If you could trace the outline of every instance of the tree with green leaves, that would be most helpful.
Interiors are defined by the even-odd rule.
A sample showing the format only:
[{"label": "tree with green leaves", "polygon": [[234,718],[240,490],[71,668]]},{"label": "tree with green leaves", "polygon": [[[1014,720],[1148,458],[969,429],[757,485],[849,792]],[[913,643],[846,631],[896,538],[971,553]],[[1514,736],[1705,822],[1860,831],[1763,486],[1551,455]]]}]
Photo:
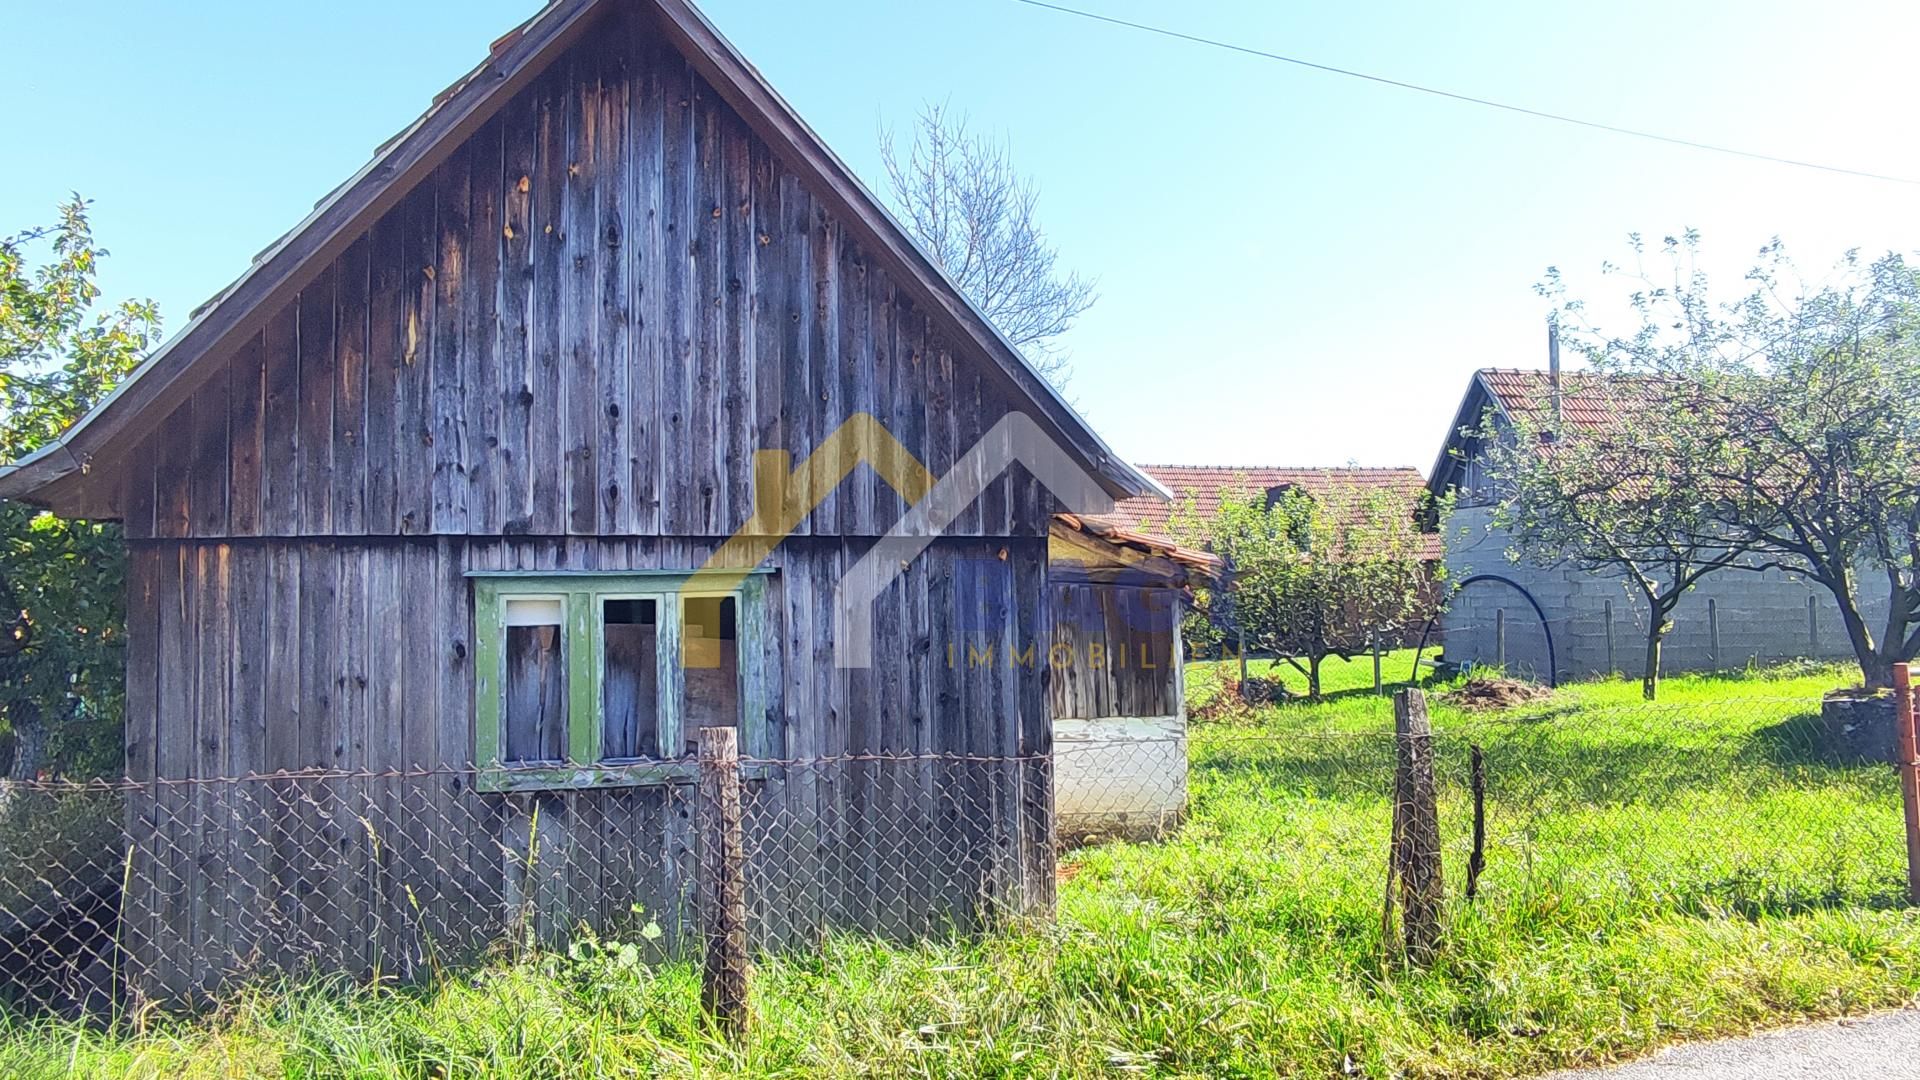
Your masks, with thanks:
[{"label": "tree with green leaves", "polygon": [[1225,495],[1212,518],[1201,522],[1189,507],[1175,513],[1171,525],[1176,534],[1221,556],[1227,568],[1222,585],[1196,590],[1196,607],[1222,638],[1280,657],[1306,679],[1310,698],[1321,697],[1320,668],[1329,655],[1349,659],[1402,634],[1430,615],[1434,581],[1423,559],[1426,545],[1413,509],[1400,496],[1376,489],[1332,488],[1315,494],[1295,489],[1268,494],[1250,491]]},{"label": "tree with green leaves", "polygon": [[1566,380],[1586,411],[1611,418],[1602,424],[1571,427],[1517,415],[1510,424],[1490,414],[1480,428],[1488,479],[1497,496],[1491,524],[1510,535],[1509,558],[1544,566],[1572,565],[1597,574],[1618,576],[1624,589],[1647,613],[1642,690],[1647,701],[1657,698],[1663,640],[1672,627],[1671,613],[1684,596],[1709,573],[1754,566],[1749,537],[1723,526],[1715,516],[1720,472],[1724,471],[1728,444],[1717,415],[1689,400],[1686,384],[1654,377],[1580,374]]},{"label": "tree with green leaves", "polygon": [[[1825,282],[1803,282],[1778,241],[1765,248],[1741,295],[1717,302],[1697,266],[1699,236],[1690,232],[1660,243],[1660,278],[1636,268],[1629,299],[1639,325],[1616,335],[1592,325],[1583,304],[1566,300],[1563,282],[1552,270],[1543,290],[1560,304],[1562,323],[1580,329],[1574,342],[1603,374],[1656,376],[1678,408],[1690,404],[1723,441],[1703,460],[1717,528],[1768,566],[1777,566],[1822,586],[1833,596],[1867,688],[1890,686],[1892,665],[1920,654],[1920,273],[1896,253],[1868,262],[1850,253]],[[1885,615],[1878,624],[1870,614],[1883,598]],[[1645,245],[1635,236],[1634,253],[1644,261]]]},{"label": "tree with green leaves", "polygon": [[[0,759],[9,778],[27,778],[46,771],[99,776],[120,768],[123,742],[125,553],[117,525],[63,520],[25,505],[0,501],[0,714]],[[0,238],[0,463],[17,460],[59,435],[137,365],[161,327],[151,302],[128,302],[97,312],[99,262],[108,253],[93,240],[86,202],[77,196],[60,207],[58,223]]]}]

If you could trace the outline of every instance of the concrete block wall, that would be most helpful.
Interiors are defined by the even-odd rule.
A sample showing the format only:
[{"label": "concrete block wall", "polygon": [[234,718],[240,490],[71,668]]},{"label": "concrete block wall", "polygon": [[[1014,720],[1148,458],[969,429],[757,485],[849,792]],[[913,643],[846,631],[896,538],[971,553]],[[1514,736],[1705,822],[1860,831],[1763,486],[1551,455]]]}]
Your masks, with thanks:
[{"label": "concrete block wall", "polygon": [[[1754,571],[1725,570],[1709,575],[1680,601],[1672,616],[1674,627],[1663,644],[1663,673],[1733,669],[1753,663],[1798,658],[1850,659],[1853,655],[1831,595],[1823,587],[1778,570]],[[1490,528],[1491,507],[1456,509],[1448,525],[1446,567],[1452,584],[1479,573],[1498,574],[1524,587],[1543,608],[1552,628],[1560,678],[1575,678],[1607,672],[1610,604],[1613,670],[1637,677],[1642,670],[1648,615],[1645,605],[1622,577],[1568,566],[1541,567],[1507,558],[1508,537]],[[1491,664],[1497,661],[1497,626],[1504,611],[1506,666],[1513,672],[1543,679],[1548,668],[1546,642],[1539,616],[1519,592],[1498,582],[1478,582],[1455,594],[1440,622],[1440,640],[1448,661]],[[1875,625],[1884,620],[1885,598],[1868,594],[1868,618]]]}]

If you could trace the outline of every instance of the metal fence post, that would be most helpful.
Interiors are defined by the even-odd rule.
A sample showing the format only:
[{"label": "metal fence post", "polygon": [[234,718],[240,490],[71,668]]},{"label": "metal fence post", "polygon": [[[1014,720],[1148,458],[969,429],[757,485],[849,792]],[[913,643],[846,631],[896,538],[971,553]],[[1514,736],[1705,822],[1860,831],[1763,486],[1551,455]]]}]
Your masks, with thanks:
[{"label": "metal fence post", "polygon": [[1605,638],[1607,674],[1610,679],[1618,672],[1615,654],[1614,625],[1613,607],[1611,599],[1604,600]]},{"label": "metal fence post", "polygon": [[1416,964],[1426,964],[1439,944],[1441,912],[1444,895],[1432,735],[1424,692],[1416,688],[1398,690],[1394,696],[1397,758],[1394,810],[1389,874],[1399,880],[1404,942],[1408,958]]},{"label": "metal fence post", "polygon": [[1897,663],[1893,668],[1896,740],[1898,750],[1905,828],[1910,903],[1920,904],[1920,757],[1916,751],[1915,711],[1909,664]]},{"label": "metal fence post", "polygon": [[1707,600],[1708,612],[1710,661],[1714,669],[1718,670],[1722,669],[1717,602],[1713,597]]},{"label": "metal fence post", "polygon": [[1504,607],[1495,610],[1495,647],[1496,665],[1504,669],[1506,662],[1506,621]]},{"label": "metal fence post", "polygon": [[734,727],[702,727],[699,732],[699,842],[698,905],[705,947],[702,1000],[708,1014],[732,1034],[745,1030],[748,1014],[749,971],[745,894],[745,862],[737,732]]}]

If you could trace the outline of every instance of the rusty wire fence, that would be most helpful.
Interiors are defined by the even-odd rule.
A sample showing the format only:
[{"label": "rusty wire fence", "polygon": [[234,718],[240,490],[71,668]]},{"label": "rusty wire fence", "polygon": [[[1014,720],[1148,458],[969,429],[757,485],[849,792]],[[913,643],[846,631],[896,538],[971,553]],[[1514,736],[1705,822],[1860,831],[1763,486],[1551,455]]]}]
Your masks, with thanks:
[{"label": "rusty wire fence", "polygon": [[[336,972],[356,981],[414,981],[593,940],[631,943],[651,960],[806,953],[832,932],[907,942],[1086,918],[1100,905],[1134,905],[1193,861],[1215,865],[1242,890],[1318,892],[1331,902],[1378,909],[1401,816],[1405,742],[1388,699],[1361,698],[1293,725],[1285,708],[1244,723],[1195,724],[1184,737],[1076,737],[1043,754],[1002,757],[878,752],[795,761],[739,760],[718,745],[671,783],[498,793],[500,771],[460,767],[384,773],[315,772],[137,783],[0,784],[0,1008],[25,1013],[114,1017],[153,1003],[193,1007],[258,982]],[[1429,747],[1442,913],[1457,919],[1465,905],[1557,904],[1604,918],[1651,911],[1706,917],[1788,915],[1823,908],[1880,908],[1906,903],[1902,806],[1888,723],[1823,721],[1818,699],[1757,698],[1573,709],[1551,699],[1478,713],[1435,702]],[[1206,898],[1168,894],[1151,902],[1192,907]]]}]

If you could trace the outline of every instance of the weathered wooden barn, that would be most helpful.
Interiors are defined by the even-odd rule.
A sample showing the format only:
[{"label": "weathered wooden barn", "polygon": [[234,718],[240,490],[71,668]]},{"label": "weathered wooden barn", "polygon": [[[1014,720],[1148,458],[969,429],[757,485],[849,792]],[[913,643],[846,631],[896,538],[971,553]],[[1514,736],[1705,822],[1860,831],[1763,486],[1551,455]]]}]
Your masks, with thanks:
[{"label": "weathered wooden barn", "polygon": [[910,934],[971,920],[992,905],[1050,905],[1054,842],[1047,663],[943,663],[951,645],[992,644],[1008,659],[1049,638],[1048,539],[1056,500],[1021,466],[1010,469],[880,597],[872,669],[836,668],[828,614],[836,581],[904,511],[901,495],[866,468],[821,498],[754,572],[720,596],[685,591],[687,577],[755,516],[755,450],[787,450],[796,464],[851,415],[875,416],[937,477],[1008,411],[1024,411],[1115,499],[1158,491],[1108,449],[929,261],[819,139],[686,0],[555,0],[449,89],[55,445],[0,473],[0,495],[123,525],[131,551],[128,685],[129,857],[119,934],[133,988],[156,997],[210,991],[247,972],[297,966],[406,973],[530,926],[613,925],[640,907],[673,935],[686,915],[693,729],[736,724],[749,766],[750,897],[762,942],[803,941],[835,925]]}]

